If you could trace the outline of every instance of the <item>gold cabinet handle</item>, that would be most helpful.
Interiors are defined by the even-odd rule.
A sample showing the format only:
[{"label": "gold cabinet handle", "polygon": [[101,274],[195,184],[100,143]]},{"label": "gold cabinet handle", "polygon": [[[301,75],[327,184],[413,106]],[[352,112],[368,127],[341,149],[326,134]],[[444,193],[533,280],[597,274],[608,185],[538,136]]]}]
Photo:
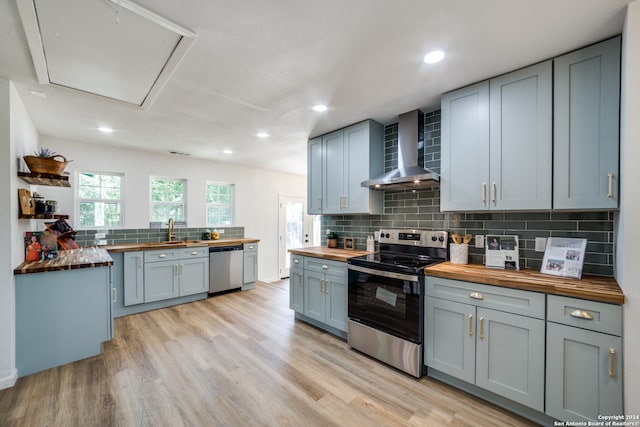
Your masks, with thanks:
[{"label": "gold cabinet handle", "polygon": [[195,251],[191,252],[191,256],[192,254],[194,256],[199,254],[199,252]]},{"label": "gold cabinet handle", "polygon": [[327,265],[322,265],[322,269],[326,269],[325,270],[329,268]]},{"label": "gold cabinet handle", "polygon": [[143,264],[143,256],[139,256],[137,257],[138,259],[138,267],[141,268],[142,268]]},{"label": "gold cabinet handle", "polygon": [[575,310],[571,312],[570,311],[570,316],[577,318],[588,320],[593,320],[593,316],[587,311],[583,310]]},{"label": "gold cabinet handle", "polygon": [[166,258],[166,254],[161,254],[157,257],[162,258]]},{"label": "gold cabinet handle", "polygon": [[469,297],[475,299],[479,300],[483,300],[484,299],[484,295],[478,292],[473,292],[471,293],[470,293]]},{"label": "gold cabinet handle", "polygon": [[609,173],[607,174],[608,178],[608,191],[607,198],[613,198],[613,173]]},{"label": "gold cabinet handle", "polygon": [[487,199],[486,196],[487,184],[484,182],[483,181],[482,188],[482,202],[485,203],[486,203]]},{"label": "gold cabinet handle", "polygon": [[495,205],[496,201],[497,187],[495,182],[493,182],[492,185],[492,201]]},{"label": "gold cabinet handle", "polygon": [[299,280],[298,282],[299,286],[303,286],[303,274],[298,273],[300,274],[298,274]]},{"label": "gold cabinet handle", "polygon": [[473,335],[473,322],[472,324],[473,319],[473,315],[471,314],[469,315],[468,316],[468,335],[471,336]]},{"label": "gold cabinet handle", "polygon": [[317,210],[320,210],[321,208],[321,200],[320,196],[317,200]]},{"label": "gold cabinet handle", "polygon": [[299,260],[298,259],[294,259],[294,264],[299,264]]},{"label": "gold cabinet handle", "polygon": [[611,348],[609,350],[609,375],[612,379],[616,377],[615,364],[615,358],[616,353],[615,349]]},{"label": "gold cabinet handle", "polygon": [[252,245],[248,246],[248,249],[254,249],[254,247],[255,246]]},{"label": "gold cabinet handle", "polygon": [[483,328],[483,324],[484,318],[482,317],[480,317],[479,322],[479,336],[481,340],[484,339]]}]

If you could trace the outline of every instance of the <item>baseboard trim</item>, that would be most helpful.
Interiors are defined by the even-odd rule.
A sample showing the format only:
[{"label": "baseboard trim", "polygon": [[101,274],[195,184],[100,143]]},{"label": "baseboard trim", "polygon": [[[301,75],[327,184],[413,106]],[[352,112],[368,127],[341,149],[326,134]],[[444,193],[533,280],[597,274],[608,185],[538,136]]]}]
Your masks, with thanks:
[{"label": "baseboard trim", "polygon": [[17,369],[11,369],[8,373],[8,375],[0,377],[0,390],[13,387],[15,384],[17,380]]}]

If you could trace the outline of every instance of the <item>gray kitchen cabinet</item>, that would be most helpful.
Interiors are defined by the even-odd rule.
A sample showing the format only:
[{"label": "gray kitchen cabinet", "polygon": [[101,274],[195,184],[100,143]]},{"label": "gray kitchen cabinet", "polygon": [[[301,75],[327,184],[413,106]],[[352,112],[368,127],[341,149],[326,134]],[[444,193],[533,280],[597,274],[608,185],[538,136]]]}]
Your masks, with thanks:
[{"label": "gray kitchen cabinet", "polygon": [[323,205],[322,197],[323,181],[323,152],[322,137],[317,137],[308,141],[308,165],[307,169],[308,203],[307,210],[308,214],[321,214]]},{"label": "gray kitchen cabinet", "polygon": [[194,247],[163,250],[152,250],[144,252],[144,302],[146,303],[207,292],[209,280],[209,256],[207,247]]},{"label": "gray kitchen cabinet", "polygon": [[330,214],[334,213],[353,214],[381,214],[383,197],[381,192],[362,187],[361,182],[383,173],[384,169],[383,125],[369,120],[324,135],[310,140],[308,147],[308,212],[312,214]]},{"label": "gray kitchen cabinet", "polygon": [[485,81],[441,95],[441,174],[440,179],[441,211],[449,211],[469,210],[476,211],[488,209],[487,188],[489,177],[489,82]]},{"label": "gray kitchen cabinet", "polygon": [[543,294],[446,279],[426,277],[427,290],[425,320],[425,359],[427,366],[538,411],[544,411],[544,354],[545,332],[544,311],[545,307]]},{"label": "gray kitchen cabinet", "polygon": [[623,414],[622,361],[622,306],[550,295],[548,301],[546,372],[546,413],[559,420],[586,421],[600,421],[598,415]]},{"label": "gray kitchen cabinet", "polygon": [[[301,314],[320,323],[331,327],[343,332],[347,332],[347,268],[345,263],[310,257],[301,257],[304,263],[302,277],[304,289],[302,293],[303,309]],[[300,301],[300,294],[296,295],[290,294],[290,301]],[[290,293],[300,290],[290,283]]]},{"label": "gray kitchen cabinet", "polygon": [[554,188],[553,209],[617,209],[619,200],[619,123],[620,101],[620,61],[621,39],[616,37],[554,59],[554,165],[553,170]]},{"label": "gray kitchen cabinet", "polygon": [[291,262],[289,279],[290,295],[290,309],[291,309],[297,312],[304,313],[304,278],[303,257],[292,253],[290,257]]},{"label": "gray kitchen cabinet", "polygon": [[126,252],[123,254],[124,272],[124,293],[123,297],[124,301],[124,306],[129,306],[144,303],[144,251],[135,251],[133,252]]},{"label": "gray kitchen cabinet", "polygon": [[442,98],[441,208],[444,211],[515,210],[551,209],[552,121],[552,62],[548,61],[445,94]]},{"label": "gray kitchen cabinet", "polygon": [[258,274],[258,243],[249,243],[243,245],[243,281],[242,290],[245,290],[255,288]]}]

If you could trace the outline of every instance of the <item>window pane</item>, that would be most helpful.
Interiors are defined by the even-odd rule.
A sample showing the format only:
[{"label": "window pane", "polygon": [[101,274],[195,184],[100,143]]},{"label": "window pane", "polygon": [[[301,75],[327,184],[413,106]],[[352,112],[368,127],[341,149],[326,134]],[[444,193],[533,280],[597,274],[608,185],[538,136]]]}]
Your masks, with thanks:
[{"label": "window pane", "polygon": [[97,187],[85,186],[81,186],[78,188],[79,196],[80,198],[85,199],[95,199],[99,198],[100,194],[100,189]]},{"label": "window pane", "polygon": [[98,227],[117,227],[122,225],[122,217],[121,213],[122,203],[122,192],[123,176],[115,174],[84,172],[78,173],[78,207],[80,226],[85,228]]},{"label": "window pane", "polygon": [[80,227],[90,227],[95,225],[95,203],[88,203],[80,203],[80,211],[79,209],[80,217]]}]

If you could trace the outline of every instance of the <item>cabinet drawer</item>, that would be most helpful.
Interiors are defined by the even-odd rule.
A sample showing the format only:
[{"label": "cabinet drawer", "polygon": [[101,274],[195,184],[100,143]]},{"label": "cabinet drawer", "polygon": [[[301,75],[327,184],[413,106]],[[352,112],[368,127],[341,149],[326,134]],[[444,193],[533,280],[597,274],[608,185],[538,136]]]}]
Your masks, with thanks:
[{"label": "cabinet drawer", "polygon": [[577,327],[590,330],[614,335],[621,336],[622,324],[622,307],[618,305],[592,301],[554,295],[548,295],[547,304],[547,320],[553,322]]},{"label": "cabinet drawer", "polygon": [[184,248],[180,249],[178,256],[182,259],[195,258],[205,257],[209,255],[209,249],[206,245],[205,247],[198,247]]},{"label": "cabinet drawer", "polygon": [[243,244],[243,250],[246,251],[257,251],[258,249],[258,244],[256,243],[247,243]]},{"label": "cabinet drawer", "polygon": [[347,268],[345,263],[337,261],[325,260],[325,259],[310,257],[304,257],[304,269],[309,271],[313,271],[335,275],[342,275],[346,274]]},{"label": "cabinet drawer", "polygon": [[152,250],[144,252],[144,259],[145,263],[148,262],[152,262],[172,260],[179,258],[179,253],[180,249],[161,249],[159,250]]},{"label": "cabinet drawer", "polygon": [[462,281],[432,277],[427,276],[426,281],[426,292],[428,296],[475,305],[475,306],[489,308],[520,315],[543,319],[545,318],[545,295],[540,293]]}]

